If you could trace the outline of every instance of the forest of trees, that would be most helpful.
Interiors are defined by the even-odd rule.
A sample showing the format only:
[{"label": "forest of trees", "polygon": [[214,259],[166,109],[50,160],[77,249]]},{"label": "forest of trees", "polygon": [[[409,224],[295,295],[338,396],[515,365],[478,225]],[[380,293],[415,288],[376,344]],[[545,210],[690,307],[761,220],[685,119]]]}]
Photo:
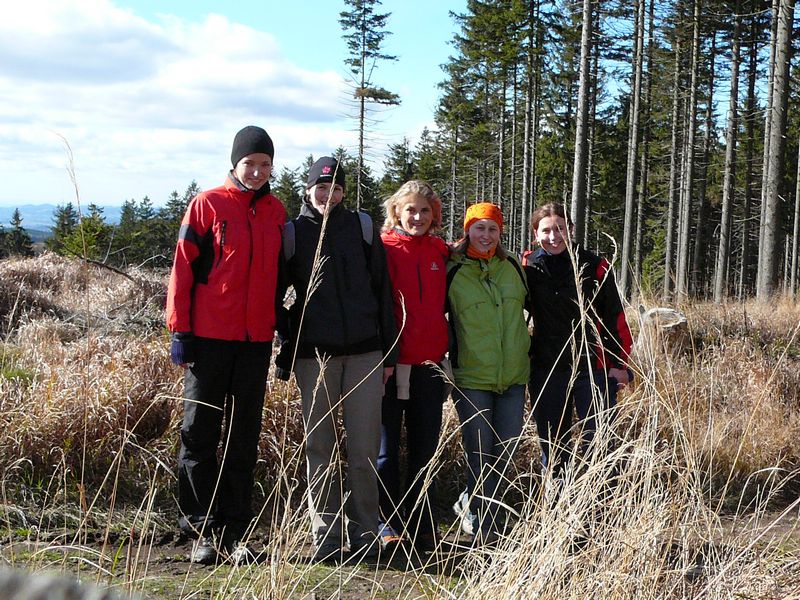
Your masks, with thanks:
[{"label": "forest of trees", "polygon": [[436,113],[437,131],[425,132],[414,149],[403,143],[390,147],[380,190],[386,192],[409,177],[429,178],[446,200],[447,235],[455,238],[466,205],[478,199],[501,203],[508,220],[505,243],[516,252],[531,246],[527,218],[534,206],[557,200],[569,206],[578,241],[615,257],[621,286],[628,295],[642,292],[668,298],[768,297],[777,292],[796,291],[798,267],[798,132],[798,90],[791,85],[794,21],[793,0],[694,0],[617,2],[596,0],[569,3],[559,0],[468,0],[465,14],[452,15],[459,25]]},{"label": "forest of trees", "polygon": [[[503,242],[516,253],[531,246],[528,217],[535,206],[556,200],[569,206],[578,242],[615,258],[620,286],[628,296],[642,293],[667,299],[747,297],[797,291],[800,111],[800,92],[793,83],[794,0],[694,0],[614,2],[607,0],[468,0],[464,14],[452,14],[458,29],[440,90],[434,130],[424,130],[414,146],[406,139],[387,148],[381,176],[340,147],[336,152],[349,173],[348,199],[382,221],[380,201],[410,177],[430,180],[444,201],[445,237],[457,240],[466,205],[479,199],[501,204],[507,221]],[[50,248],[115,264],[168,265],[185,203],[198,191],[194,182],[181,197],[176,191],[158,211],[148,199],[126,202],[119,226],[108,226],[96,206],[83,216],[84,236],[75,236],[78,217],[71,205],[58,207]],[[355,73],[372,61],[396,58],[381,54],[380,43],[392,25],[387,13],[366,12],[381,19],[355,19],[357,11],[377,8],[379,0],[348,0],[341,24],[352,54],[347,64]],[[298,213],[311,156],[301,165],[276,172],[271,186],[292,216]],[[395,96],[358,76],[354,96],[369,99],[365,86]],[[368,53],[359,54],[357,39],[378,40]],[[358,35],[358,27],[373,28],[373,38]],[[360,124],[365,109],[359,105]]]}]

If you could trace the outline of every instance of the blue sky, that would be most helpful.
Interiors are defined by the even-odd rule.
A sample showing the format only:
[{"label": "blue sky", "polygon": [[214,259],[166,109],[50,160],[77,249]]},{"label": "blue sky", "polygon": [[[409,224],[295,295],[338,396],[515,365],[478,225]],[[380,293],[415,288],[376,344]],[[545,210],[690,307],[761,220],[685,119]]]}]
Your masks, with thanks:
[{"label": "blue sky", "polygon": [[[124,199],[148,197],[161,205],[173,189],[182,192],[193,178],[205,189],[220,184],[228,167],[233,134],[245,124],[259,124],[269,131],[276,145],[275,166],[294,168],[310,153],[319,156],[340,145],[356,149],[355,120],[344,60],[347,52],[338,19],[344,3],[318,0],[213,2],[202,0],[175,2],[144,0],[31,0],[16,5],[0,22],[0,162],[0,205],[76,202],[76,194],[67,169],[68,158],[63,138],[71,145],[81,204],[120,204]],[[436,85],[443,77],[440,67],[452,52],[451,42],[456,27],[448,11],[463,12],[467,0],[384,0],[382,11],[390,13],[385,52],[399,56],[396,63],[379,63],[374,82],[401,95],[402,106],[377,113],[370,153],[374,169],[382,170],[381,154],[389,143],[399,142],[404,135],[414,142],[425,125],[431,127],[438,94]]]}]

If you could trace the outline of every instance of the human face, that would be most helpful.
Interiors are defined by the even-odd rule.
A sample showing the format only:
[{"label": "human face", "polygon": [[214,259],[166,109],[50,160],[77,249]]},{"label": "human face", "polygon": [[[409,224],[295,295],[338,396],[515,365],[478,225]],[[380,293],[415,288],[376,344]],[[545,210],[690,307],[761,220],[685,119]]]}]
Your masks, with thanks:
[{"label": "human face", "polygon": [[500,235],[500,228],[497,222],[491,219],[480,219],[472,224],[467,232],[470,245],[481,253],[486,253],[495,249],[499,243]]},{"label": "human face", "polygon": [[326,211],[326,206],[330,205],[330,209],[341,202],[343,198],[343,188],[341,185],[332,183],[317,183],[308,191],[311,203],[314,208],[322,214]]},{"label": "human face", "polygon": [[239,182],[241,182],[248,190],[259,190],[268,180],[272,172],[272,159],[267,153],[255,153],[244,156],[237,164],[234,169],[234,174]]},{"label": "human face", "polygon": [[402,201],[396,208],[397,216],[403,229],[413,236],[421,236],[427,233],[432,223],[433,215],[432,209],[428,200],[423,196],[419,194],[411,194],[404,197]]},{"label": "human face", "polygon": [[567,225],[565,219],[559,216],[546,216],[540,220],[534,233],[535,241],[538,242],[545,251],[553,255],[562,253],[566,248]]}]

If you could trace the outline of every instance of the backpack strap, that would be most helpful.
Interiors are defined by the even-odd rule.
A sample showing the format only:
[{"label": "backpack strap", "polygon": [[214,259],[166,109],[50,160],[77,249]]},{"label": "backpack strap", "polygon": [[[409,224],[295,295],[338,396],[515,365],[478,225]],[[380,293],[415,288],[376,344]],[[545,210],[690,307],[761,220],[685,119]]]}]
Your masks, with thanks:
[{"label": "backpack strap", "polygon": [[294,255],[295,251],[295,229],[294,222],[290,220],[284,224],[282,239],[282,243],[284,259],[288,262]]},{"label": "backpack strap", "polygon": [[362,211],[357,211],[361,227],[363,240],[366,244],[371,245],[373,238],[373,222],[369,214]]},{"label": "backpack strap", "polygon": [[[513,265],[521,280],[525,290],[525,296],[524,307],[528,314],[526,323],[530,324],[532,317],[532,300],[530,290],[527,282],[527,278],[523,270],[523,268],[515,258],[510,255],[507,260]],[[527,259],[527,256],[523,255],[523,260]]]}]

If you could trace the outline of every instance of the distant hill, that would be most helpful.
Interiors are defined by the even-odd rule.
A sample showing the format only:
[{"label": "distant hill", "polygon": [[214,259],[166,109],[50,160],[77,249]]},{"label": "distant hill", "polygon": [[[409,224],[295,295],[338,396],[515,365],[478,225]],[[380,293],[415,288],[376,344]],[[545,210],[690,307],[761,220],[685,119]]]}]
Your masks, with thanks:
[{"label": "distant hill", "polygon": [[[29,205],[8,206],[0,206],[0,223],[8,231],[11,218],[15,209],[18,208],[22,217],[22,226],[33,236],[35,232],[45,232],[45,235],[49,235],[50,228],[53,224],[53,215],[57,205],[50,204],[38,204],[34,205],[28,204]],[[102,206],[104,215],[107,223],[112,224],[118,223],[121,210],[121,206]],[[87,207],[82,207],[84,211]]]}]

